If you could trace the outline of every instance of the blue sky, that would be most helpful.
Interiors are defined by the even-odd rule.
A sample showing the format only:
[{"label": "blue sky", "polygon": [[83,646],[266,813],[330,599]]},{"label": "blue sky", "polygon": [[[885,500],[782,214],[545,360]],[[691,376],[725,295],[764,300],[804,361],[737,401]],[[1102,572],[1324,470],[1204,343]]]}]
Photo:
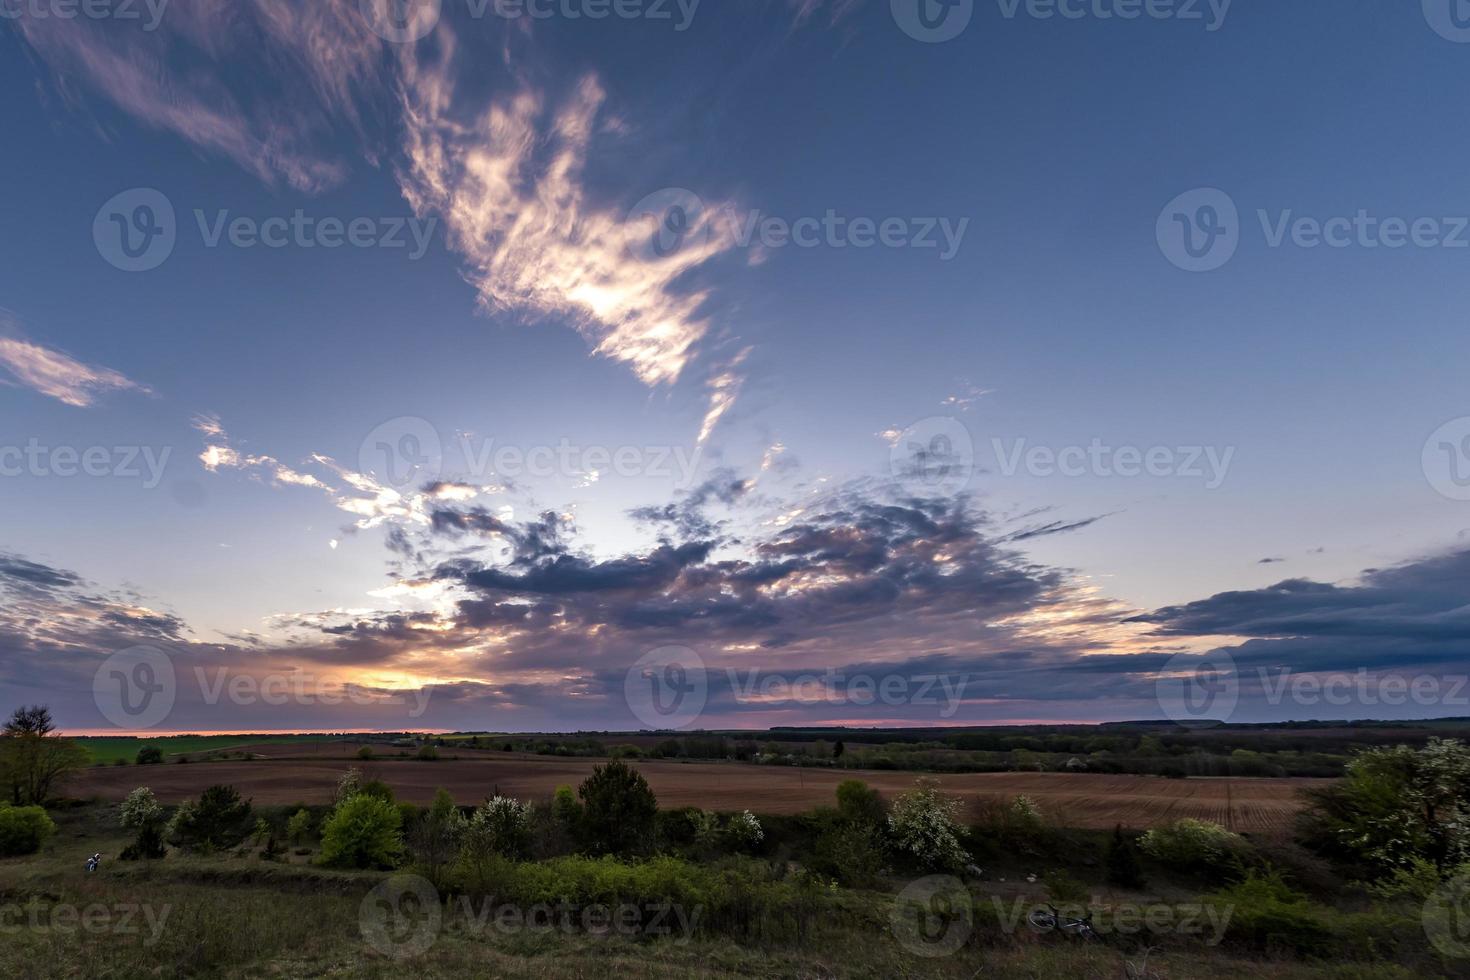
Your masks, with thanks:
[{"label": "blue sky", "polygon": [[[466,0],[408,3],[414,40],[384,40],[374,1],[100,4],[98,16],[65,16],[67,3],[5,4],[5,222],[0,237],[0,448],[45,450],[3,477],[0,670],[8,701],[47,700],[73,729],[103,728],[92,677],[116,651],[157,646],[183,677],[164,727],[641,727],[623,682],[641,655],[671,646],[695,652],[708,704],[698,724],[1102,720],[1167,715],[1157,684],[1225,650],[1240,681],[1236,719],[1469,714],[1453,696],[1397,706],[1262,701],[1260,670],[1454,679],[1464,670],[1466,497],[1470,428],[1463,378],[1470,202],[1460,106],[1470,49],[1447,4],[1158,4],[1128,21],[1125,2],[1039,4],[922,2],[938,21],[968,26],[941,44],[910,36],[917,0],[805,0],[629,6],[661,17],[570,19],[583,0],[512,18]],[[923,705],[741,701],[727,690],[732,668],[784,677],[839,666],[966,678],[973,696],[946,717]],[[193,667],[309,678],[313,690],[431,691],[431,708],[410,720],[376,705],[201,703]],[[1234,210],[1228,244],[1193,272],[1170,231],[1223,199]],[[108,449],[104,475],[59,475],[55,452]],[[118,227],[169,227],[130,272]],[[379,443],[430,465],[401,486],[385,478]],[[952,468],[914,478],[913,449],[953,451]],[[323,218],[360,223],[362,244],[330,248]],[[1310,243],[1333,220],[1341,247]],[[1152,452],[1151,473],[1116,470]],[[547,470],[523,461],[564,447]]]}]

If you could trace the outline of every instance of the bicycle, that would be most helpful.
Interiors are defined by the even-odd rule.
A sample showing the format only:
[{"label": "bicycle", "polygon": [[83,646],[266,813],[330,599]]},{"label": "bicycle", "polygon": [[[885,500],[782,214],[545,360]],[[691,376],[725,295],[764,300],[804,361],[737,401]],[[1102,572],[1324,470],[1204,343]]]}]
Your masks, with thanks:
[{"label": "bicycle", "polygon": [[1045,908],[1034,908],[1028,917],[1029,924],[1039,931],[1058,931],[1063,934],[1089,941],[1096,941],[1099,937],[1092,925],[1093,912],[1089,912],[1081,918],[1063,915],[1055,906],[1048,903]]}]

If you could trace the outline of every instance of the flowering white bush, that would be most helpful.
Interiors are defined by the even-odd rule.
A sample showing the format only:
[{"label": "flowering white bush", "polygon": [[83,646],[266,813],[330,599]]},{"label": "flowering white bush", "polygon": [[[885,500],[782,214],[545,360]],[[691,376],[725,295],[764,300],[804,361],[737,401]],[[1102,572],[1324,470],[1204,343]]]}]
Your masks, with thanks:
[{"label": "flowering white bush", "polygon": [[340,803],[360,791],[362,783],[362,771],[354,767],[349,769],[340,777],[335,794],[335,802]]},{"label": "flowering white bush", "polygon": [[921,779],[915,789],[898,797],[889,814],[888,825],[895,844],[899,850],[910,855],[928,869],[947,870],[963,867],[971,858],[959,842],[955,818],[960,806],[959,801],[940,794],[934,781]]},{"label": "flowering white bush", "polygon": [[734,846],[738,848],[748,848],[759,844],[764,838],[764,832],[757,818],[748,810],[732,817],[724,830]]},{"label": "flowering white bush", "polygon": [[531,810],[530,805],[508,797],[496,796],[477,808],[464,831],[465,847],[480,854],[496,854],[507,857],[518,857],[523,855],[531,837]]},{"label": "flowering white bush", "polygon": [[155,826],[161,822],[164,814],[163,808],[149,788],[139,787],[129,793],[120,807],[121,825],[128,829],[140,829]]}]

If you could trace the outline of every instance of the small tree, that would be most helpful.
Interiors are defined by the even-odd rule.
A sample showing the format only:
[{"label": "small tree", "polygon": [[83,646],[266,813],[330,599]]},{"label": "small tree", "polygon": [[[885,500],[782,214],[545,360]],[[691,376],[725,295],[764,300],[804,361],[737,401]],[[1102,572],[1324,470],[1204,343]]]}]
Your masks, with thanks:
[{"label": "small tree", "polygon": [[304,843],[310,834],[312,820],[310,812],[303,808],[292,815],[287,824],[287,835],[289,840],[298,846]]},{"label": "small tree", "polygon": [[886,812],[880,793],[861,780],[849,779],[841,782],[836,789],[838,811],[843,818],[853,823],[866,826],[880,826],[884,823]]},{"label": "small tree", "polygon": [[961,868],[971,859],[960,843],[955,819],[960,805],[958,801],[941,795],[933,780],[921,779],[914,790],[901,795],[895,802],[888,818],[889,828],[897,848],[911,857],[926,870],[951,871]]},{"label": "small tree", "polygon": [[732,816],[724,828],[724,836],[735,851],[748,851],[757,847],[765,838],[764,832],[757,818],[748,809],[741,813]]},{"label": "small tree", "polygon": [[49,798],[57,783],[68,774],[87,765],[90,760],[89,754],[74,742],[57,735],[49,708],[40,705],[17,708],[0,731],[0,776],[7,785],[12,802],[17,805],[43,805]]},{"label": "small tree", "polygon": [[1340,783],[1307,793],[1312,803],[1303,818],[1302,832],[1307,843],[1336,858],[1369,866],[1379,874],[1411,866],[1417,857],[1433,863],[1443,875],[1470,859],[1470,747],[1458,740],[1431,738],[1423,748],[1400,746],[1363,751],[1348,764],[1346,777]]},{"label": "small tree", "polygon": [[162,764],[163,760],[163,753],[157,746],[145,745],[139,749],[136,758],[136,763],[139,765]]},{"label": "small tree", "polygon": [[165,819],[165,810],[148,787],[139,787],[129,793],[120,807],[120,823],[124,829],[134,830],[136,834],[134,842],[124,849],[119,856],[122,860],[155,859],[164,857],[163,830]]},{"label": "small tree", "polygon": [[578,793],[584,808],[584,834],[588,847],[596,853],[633,854],[645,852],[651,843],[657,810],[657,800],[641,773],[618,760],[595,768],[591,776],[581,784]]},{"label": "small tree", "polygon": [[320,863],[331,867],[387,870],[397,866],[404,849],[401,830],[402,821],[399,809],[391,803],[370,795],[358,794],[348,798],[338,805],[323,826]]},{"label": "small tree", "polygon": [[207,851],[235,846],[245,839],[250,830],[251,803],[241,797],[233,787],[225,785],[214,785],[204,790],[197,802],[187,801],[181,804],[168,826],[168,837],[171,843],[182,848]]},{"label": "small tree", "polygon": [[431,882],[438,888],[442,883],[443,869],[453,860],[458,851],[466,826],[466,820],[446,789],[437,790],[433,803],[415,823],[410,837],[412,850]]}]

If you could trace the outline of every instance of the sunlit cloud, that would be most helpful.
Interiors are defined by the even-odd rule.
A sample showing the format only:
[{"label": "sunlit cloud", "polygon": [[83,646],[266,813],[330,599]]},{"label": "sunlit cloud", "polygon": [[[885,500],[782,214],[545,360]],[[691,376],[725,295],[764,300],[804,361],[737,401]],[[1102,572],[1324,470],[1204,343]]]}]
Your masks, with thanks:
[{"label": "sunlit cloud", "polygon": [[112,369],[84,364],[61,352],[12,337],[0,337],[0,366],[10,374],[15,383],[75,407],[87,407],[93,404],[98,395],[111,391],[133,391],[149,393],[150,389]]}]

